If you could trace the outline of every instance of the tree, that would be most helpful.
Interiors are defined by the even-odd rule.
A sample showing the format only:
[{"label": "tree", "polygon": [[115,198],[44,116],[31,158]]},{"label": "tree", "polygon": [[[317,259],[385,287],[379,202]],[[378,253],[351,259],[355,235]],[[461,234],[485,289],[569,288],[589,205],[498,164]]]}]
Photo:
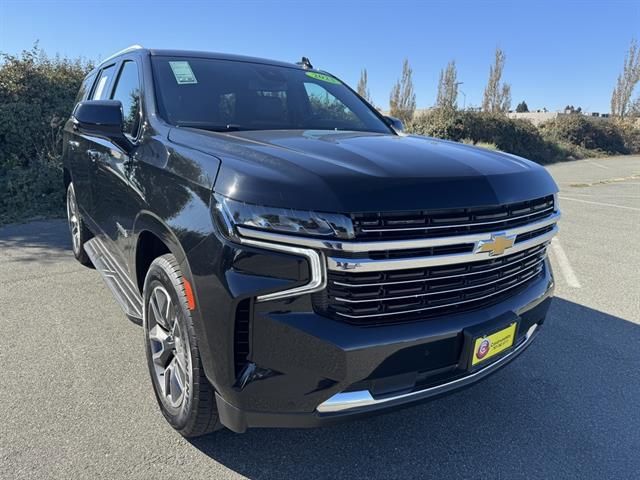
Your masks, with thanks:
[{"label": "tree", "polygon": [[523,100],[522,102],[518,104],[516,108],[516,112],[520,113],[524,113],[529,112],[528,106],[526,102]]},{"label": "tree", "polygon": [[624,118],[631,106],[632,102],[631,97],[635,87],[640,81],[640,50],[635,39],[632,40],[628,51],[625,57],[623,69],[622,73],[618,77],[617,82],[612,93],[611,102],[611,114],[620,118]]},{"label": "tree", "polygon": [[577,108],[572,105],[567,105],[564,110],[565,113],[570,114],[578,114],[582,113],[582,109],[580,106],[578,107]]},{"label": "tree", "polygon": [[458,85],[457,78],[457,71],[455,61],[450,61],[444,70],[441,70],[436,101],[436,107],[453,110],[457,108]]},{"label": "tree", "polygon": [[357,90],[358,94],[371,104],[373,103],[368,85],[368,76],[366,68],[361,71],[361,75],[359,81],[357,85]]},{"label": "tree", "polygon": [[484,92],[482,109],[487,112],[500,112],[505,113],[509,111],[511,104],[511,89],[510,85],[505,83],[501,84],[501,80],[503,72],[506,56],[504,52],[498,47],[495,52],[495,59],[494,63],[490,68],[488,82]]},{"label": "tree", "polygon": [[406,124],[413,118],[416,106],[416,98],[412,78],[412,70],[407,59],[405,59],[403,65],[402,77],[395,84],[390,95],[390,115],[398,118]]}]

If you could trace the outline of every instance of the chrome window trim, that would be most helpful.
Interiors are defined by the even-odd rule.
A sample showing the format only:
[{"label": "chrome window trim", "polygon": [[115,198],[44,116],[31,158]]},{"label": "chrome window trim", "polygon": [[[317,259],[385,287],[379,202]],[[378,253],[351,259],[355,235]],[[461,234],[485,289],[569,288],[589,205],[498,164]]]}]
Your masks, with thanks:
[{"label": "chrome window trim", "polygon": [[368,390],[363,390],[351,392],[342,392],[334,395],[319,405],[316,409],[318,413],[336,413],[363,408],[379,406],[391,402],[403,400],[409,401],[416,398],[427,397],[437,394],[441,391],[450,389],[458,385],[465,385],[483,377],[495,370],[509,360],[523,351],[532,341],[539,325],[533,324],[526,333],[525,340],[508,353],[494,362],[475,372],[452,381],[413,392],[383,398],[375,399]]},{"label": "chrome window trim", "polygon": [[412,257],[406,258],[377,260],[368,258],[360,259],[333,257],[327,257],[328,270],[339,271],[372,272],[386,270],[397,270],[449,265],[487,260],[523,251],[549,241],[558,233],[558,228],[555,224],[553,229],[532,239],[515,244],[501,255],[493,255],[489,252],[467,253],[421,257]]},{"label": "chrome window trim", "polygon": [[[242,237],[285,244],[290,244],[318,249],[351,252],[367,252],[393,250],[415,249],[489,241],[497,233],[508,236],[517,235],[530,232],[556,223],[561,217],[560,212],[554,212],[546,218],[521,226],[504,230],[498,229],[494,231],[464,235],[404,240],[370,241],[366,242],[347,242],[289,235],[237,226],[237,230]],[[514,253],[511,248],[509,253]]]}]

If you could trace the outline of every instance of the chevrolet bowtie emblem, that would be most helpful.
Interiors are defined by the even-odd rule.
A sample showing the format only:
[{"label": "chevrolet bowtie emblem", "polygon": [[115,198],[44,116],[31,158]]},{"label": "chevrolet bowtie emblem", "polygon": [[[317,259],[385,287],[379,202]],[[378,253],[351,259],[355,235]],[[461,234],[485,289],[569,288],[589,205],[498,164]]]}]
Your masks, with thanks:
[{"label": "chevrolet bowtie emblem", "polygon": [[489,253],[490,256],[502,255],[505,251],[513,246],[517,235],[508,236],[503,234],[493,234],[491,240],[484,240],[477,242],[477,245],[475,249],[475,253]]}]

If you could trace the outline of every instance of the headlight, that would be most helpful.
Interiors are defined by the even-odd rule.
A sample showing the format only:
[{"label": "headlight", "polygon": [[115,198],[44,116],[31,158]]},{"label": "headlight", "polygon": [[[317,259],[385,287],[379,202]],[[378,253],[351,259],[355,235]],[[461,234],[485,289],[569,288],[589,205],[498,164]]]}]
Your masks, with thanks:
[{"label": "headlight", "polygon": [[353,223],[349,217],[338,214],[305,211],[282,208],[264,207],[233,200],[218,194],[214,194],[217,210],[223,217],[227,228],[233,229],[227,233],[235,237],[234,226],[240,226],[280,233],[327,238],[354,239]]}]

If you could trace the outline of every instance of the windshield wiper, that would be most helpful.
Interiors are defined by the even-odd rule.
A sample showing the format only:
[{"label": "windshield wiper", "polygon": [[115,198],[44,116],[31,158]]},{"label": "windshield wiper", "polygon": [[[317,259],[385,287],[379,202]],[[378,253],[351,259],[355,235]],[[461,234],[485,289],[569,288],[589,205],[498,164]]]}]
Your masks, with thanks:
[{"label": "windshield wiper", "polygon": [[209,131],[220,132],[232,132],[234,131],[249,130],[237,124],[212,124],[192,122],[178,122],[177,126],[182,127],[200,129]]}]

